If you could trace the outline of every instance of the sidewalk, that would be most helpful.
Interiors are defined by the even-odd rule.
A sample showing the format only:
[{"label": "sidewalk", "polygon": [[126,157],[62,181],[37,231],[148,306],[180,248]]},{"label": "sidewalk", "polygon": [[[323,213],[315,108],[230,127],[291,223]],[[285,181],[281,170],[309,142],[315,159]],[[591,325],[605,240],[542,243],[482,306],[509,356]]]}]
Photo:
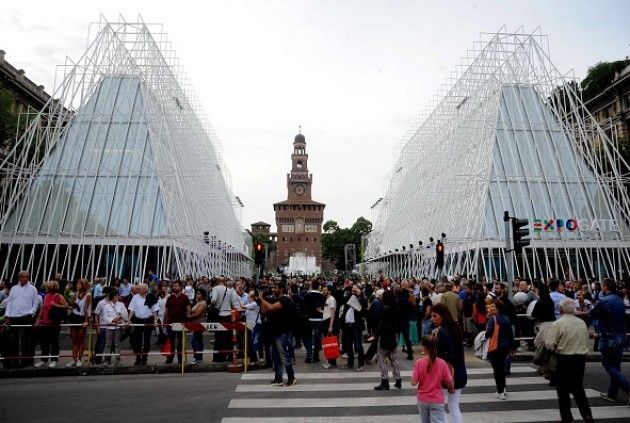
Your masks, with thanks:
[{"label": "sidewalk", "polygon": [[[148,365],[133,365],[131,357],[123,357],[121,361],[111,366],[102,364],[89,366],[85,362],[81,368],[71,367],[65,367],[69,360],[68,358],[62,358],[56,368],[49,368],[45,366],[38,368],[31,366],[20,369],[0,369],[0,378],[52,377],[59,376],[114,375],[153,374],[174,374],[181,373],[181,365],[176,363],[170,364],[164,364],[165,358],[160,355],[150,355]],[[207,355],[204,362],[200,364],[186,363],[184,373],[228,372],[228,363],[211,363],[211,356]],[[304,363],[305,353],[304,347],[296,350],[294,367],[297,374],[302,373],[327,371],[322,368],[321,363]],[[402,370],[411,370],[415,361],[423,356],[419,353],[420,348],[417,344],[414,348],[414,360],[406,360],[406,355],[398,351],[398,362]],[[472,348],[464,348],[467,366],[474,367],[487,366],[486,362],[476,357]],[[533,352],[521,352],[514,356],[514,362],[531,362],[533,358]],[[601,362],[601,354],[591,351],[587,356],[587,362]],[[248,372],[271,372],[270,368],[261,369],[254,364],[249,366]],[[365,371],[378,369],[378,364],[374,362],[365,366]],[[624,352],[623,361],[630,362],[630,353]],[[339,358],[338,363],[339,367],[346,363],[345,358]],[[70,355],[70,351],[62,351],[61,355]],[[328,371],[335,372],[340,370],[332,368]],[[190,355],[187,360],[192,361]]]}]

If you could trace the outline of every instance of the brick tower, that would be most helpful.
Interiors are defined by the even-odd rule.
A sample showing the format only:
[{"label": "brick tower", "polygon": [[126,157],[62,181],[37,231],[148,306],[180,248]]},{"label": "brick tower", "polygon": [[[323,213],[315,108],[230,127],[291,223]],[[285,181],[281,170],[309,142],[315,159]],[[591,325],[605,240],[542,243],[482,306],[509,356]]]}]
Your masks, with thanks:
[{"label": "brick tower", "polygon": [[295,138],[293,144],[293,154],[291,155],[292,167],[290,172],[287,176],[287,185],[288,195],[286,200],[273,204],[276,217],[277,233],[277,265],[288,266],[290,257],[314,257],[317,266],[321,267],[322,261],[321,238],[324,204],[312,200],[311,191],[313,177],[308,171],[308,157],[305,138],[300,132]]}]

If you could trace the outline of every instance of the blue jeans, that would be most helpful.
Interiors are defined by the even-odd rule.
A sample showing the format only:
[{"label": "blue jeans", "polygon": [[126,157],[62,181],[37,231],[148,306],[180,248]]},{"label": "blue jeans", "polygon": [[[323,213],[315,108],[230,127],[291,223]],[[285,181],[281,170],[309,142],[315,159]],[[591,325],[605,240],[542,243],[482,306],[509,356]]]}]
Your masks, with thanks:
[{"label": "blue jeans", "polygon": [[204,349],[203,340],[203,331],[194,331],[192,335],[191,345],[193,350],[195,352],[193,356],[196,361],[202,361],[203,357],[202,353]]},{"label": "blue jeans", "polygon": [[309,321],[308,326],[308,330],[304,338],[306,350],[306,358],[310,360],[314,359],[319,361],[319,354],[321,350],[321,329],[322,321]]},{"label": "blue jeans", "polygon": [[288,332],[274,336],[274,339],[272,343],[272,355],[273,367],[276,380],[282,380],[283,374],[283,364],[289,379],[294,379],[294,372],[292,364],[293,355],[292,354],[292,349],[290,344],[292,340],[291,334]]},{"label": "blue jeans", "polygon": [[420,419],[421,423],[446,423],[446,416],[444,404],[436,403],[426,403],[418,400],[418,407]]},{"label": "blue jeans", "polygon": [[617,335],[603,335],[600,340],[599,347],[602,357],[602,365],[610,377],[610,382],[607,394],[610,398],[617,398],[619,387],[627,393],[630,389],[630,384],[626,377],[622,374],[620,370],[625,339],[625,334]]}]

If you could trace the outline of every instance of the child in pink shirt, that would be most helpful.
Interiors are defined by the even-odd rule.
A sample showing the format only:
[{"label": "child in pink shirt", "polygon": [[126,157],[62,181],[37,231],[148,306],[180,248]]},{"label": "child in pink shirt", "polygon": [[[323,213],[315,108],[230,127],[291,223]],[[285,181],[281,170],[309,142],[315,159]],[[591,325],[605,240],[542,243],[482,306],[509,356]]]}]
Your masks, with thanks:
[{"label": "child in pink shirt", "polygon": [[454,393],[452,374],[447,363],[443,360],[436,357],[437,353],[437,343],[434,337],[427,336],[422,339],[421,344],[426,357],[417,361],[412,372],[411,382],[412,386],[418,385],[417,393],[418,407],[420,418],[422,423],[446,423],[446,418],[444,403],[443,385],[447,388],[449,393]]}]

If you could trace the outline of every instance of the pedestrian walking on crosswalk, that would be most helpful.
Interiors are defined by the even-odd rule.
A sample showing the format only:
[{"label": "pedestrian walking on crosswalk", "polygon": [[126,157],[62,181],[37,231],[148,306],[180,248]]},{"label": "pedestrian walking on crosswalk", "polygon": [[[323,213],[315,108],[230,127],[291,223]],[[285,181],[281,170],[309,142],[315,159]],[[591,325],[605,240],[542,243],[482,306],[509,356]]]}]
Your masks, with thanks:
[{"label": "pedestrian walking on crosswalk", "polygon": [[447,362],[452,372],[454,380],[454,393],[446,393],[451,423],[462,423],[462,416],[460,408],[460,401],[462,390],[467,385],[467,374],[463,346],[463,337],[459,326],[452,316],[449,308],[444,303],[438,303],[432,307],[431,314],[431,319],[435,328],[432,335],[436,338],[437,346],[437,356]]},{"label": "pedestrian walking on crosswalk", "polygon": [[567,298],[560,302],[560,312],[562,317],[553,323],[546,335],[545,343],[546,349],[557,352],[557,363],[556,367],[557,375],[556,391],[558,396],[560,413],[562,422],[574,422],[570,407],[571,405],[570,394],[572,394],[578,406],[581,415],[585,422],[593,422],[592,413],[583,386],[583,380],[585,368],[585,358],[588,351],[588,330],[584,321],[574,316],[575,306],[575,300]]},{"label": "pedestrian walking on crosswalk", "polygon": [[503,313],[503,303],[499,300],[490,304],[487,309],[489,316],[486,328],[486,338],[489,344],[488,349],[488,357],[492,365],[497,391],[497,399],[503,400],[507,399],[505,365],[506,358],[510,353],[514,346],[514,337],[510,321]]},{"label": "pedestrian walking on crosswalk", "polygon": [[389,385],[388,372],[391,369],[395,382],[395,387],[401,390],[402,384],[402,380],[400,374],[400,368],[396,358],[397,341],[396,332],[397,313],[396,312],[396,299],[393,293],[389,290],[384,292],[382,297],[383,309],[380,322],[373,336],[367,340],[370,342],[378,342],[377,360],[379,365],[381,378],[381,383],[373,388],[376,390],[389,390]]},{"label": "pedestrian walking on crosswalk", "polygon": [[425,358],[418,360],[415,365],[412,372],[411,381],[412,386],[418,386],[417,393],[418,408],[420,417],[422,423],[446,423],[446,415],[444,405],[444,397],[442,388],[444,385],[450,394],[454,393],[453,378],[447,363],[442,359],[437,357],[437,342],[435,337],[431,336],[422,339],[421,344]]}]

